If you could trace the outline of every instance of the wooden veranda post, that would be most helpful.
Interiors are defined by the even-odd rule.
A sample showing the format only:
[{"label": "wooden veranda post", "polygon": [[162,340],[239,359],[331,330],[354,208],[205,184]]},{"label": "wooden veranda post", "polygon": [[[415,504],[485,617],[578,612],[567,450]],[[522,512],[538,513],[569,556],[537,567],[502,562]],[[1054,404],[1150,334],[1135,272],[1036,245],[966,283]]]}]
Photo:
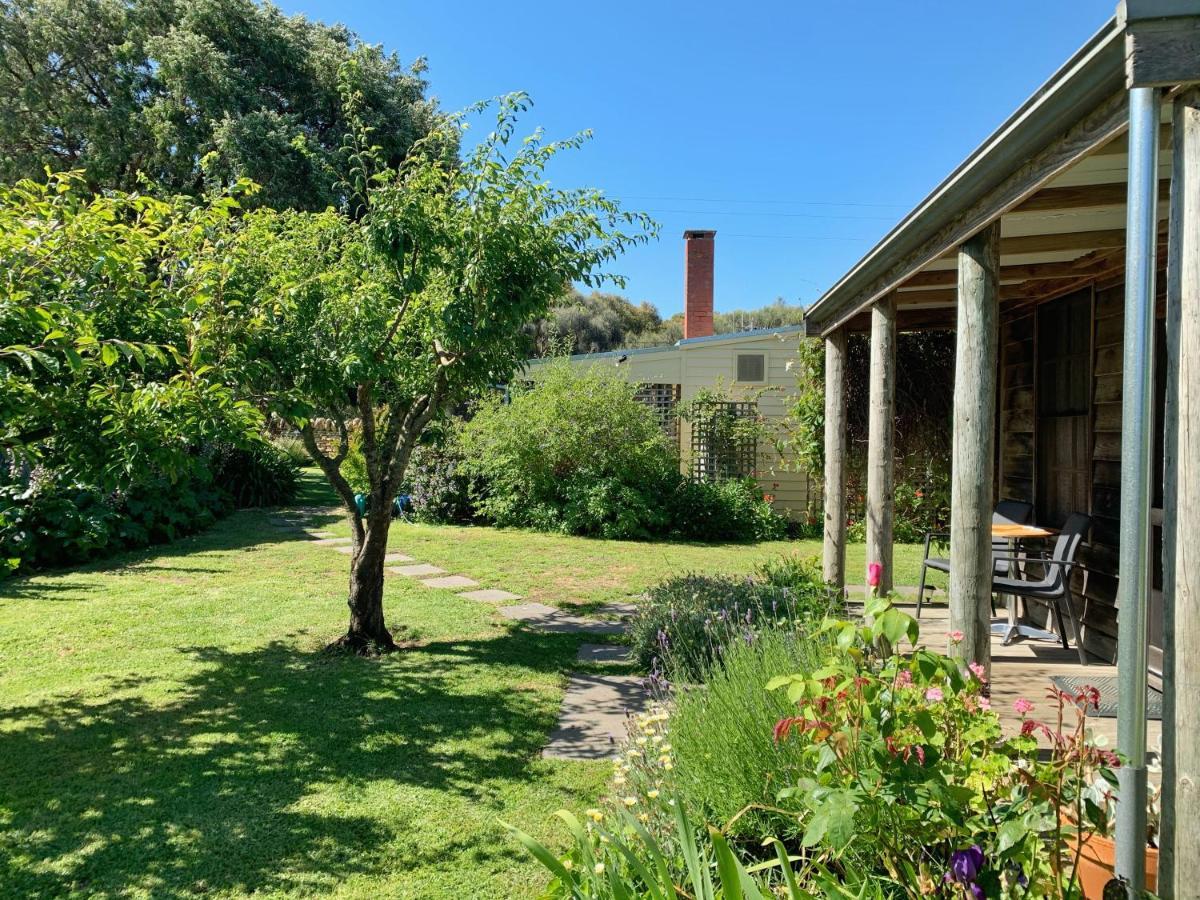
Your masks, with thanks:
[{"label": "wooden veranda post", "polygon": [[846,440],[847,426],[846,369],[847,337],[845,329],[839,329],[825,338],[824,510],[823,575],[825,582],[844,589],[845,583],[846,510]]},{"label": "wooden veranda post", "polygon": [[889,296],[873,304],[871,315],[869,407],[866,525],[866,563],[879,562],[882,567],[882,577],[879,587],[880,594],[891,591],[893,582],[894,450],[896,359],[896,308],[894,296]]},{"label": "wooden veranda post", "polygon": [[953,406],[949,600],[951,629],[962,632],[964,638],[951,650],[966,662],[974,661],[990,668],[990,601],[992,569],[990,524],[993,488],[993,456],[998,336],[998,279],[1000,227],[998,220],[962,244],[959,248],[955,379]]},{"label": "wooden veranda post", "polygon": [[1200,385],[1200,90],[1193,88],[1175,99],[1173,113],[1173,153],[1167,293],[1167,362],[1164,487],[1164,603],[1163,618],[1164,640],[1163,790],[1159,890],[1164,897],[1192,897],[1200,876],[1200,748],[1200,673],[1193,661],[1200,655],[1200,556],[1187,550],[1187,542],[1200,532],[1200,426]]}]

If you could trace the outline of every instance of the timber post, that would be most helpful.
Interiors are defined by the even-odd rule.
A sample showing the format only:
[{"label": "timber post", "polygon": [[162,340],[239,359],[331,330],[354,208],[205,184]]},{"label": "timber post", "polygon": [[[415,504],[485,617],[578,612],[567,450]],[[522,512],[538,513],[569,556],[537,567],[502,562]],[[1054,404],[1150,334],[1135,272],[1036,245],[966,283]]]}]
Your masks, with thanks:
[{"label": "timber post", "polygon": [[1163,616],[1164,644],[1162,758],[1162,815],[1160,843],[1159,891],[1165,897],[1188,897],[1200,882],[1200,861],[1194,849],[1200,845],[1200,746],[1194,737],[1200,733],[1200,709],[1194,700],[1200,693],[1200,673],[1191,662],[1200,654],[1200,566],[1194,553],[1177,551],[1200,527],[1200,435],[1190,427],[1200,421],[1200,147],[1200,89],[1192,88],[1175,99],[1173,107],[1173,159],[1168,250],[1166,339],[1167,363],[1164,426]]},{"label": "timber post", "polygon": [[963,243],[958,252],[958,289],[955,375],[953,410],[949,596],[951,630],[961,631],[964,639],[950,650],[966,662],[977,662],[990,670],[990,598],[993,567],[990,530],[993,486],[994,415],[996,396],[996,365],[998,346],[998,284],[1000,224],[997,220]]},{"label": "timber post", "polygon": [[883,566],[879,594],[889,592],[894,585],[893,570],[894,469],[895,447],[896,322],[896,305],[894,295],[890,295],[872,305],[871,319],[866,528],[866,564],[876,562]]},{"label": "timber post", "polygon": [[823,577],[825,582],[843,591],[845,585],[846,511],[846,445],[847,423],[846,371],[847,337],[845,329],[838,329],[825,338],[824,496]]}]

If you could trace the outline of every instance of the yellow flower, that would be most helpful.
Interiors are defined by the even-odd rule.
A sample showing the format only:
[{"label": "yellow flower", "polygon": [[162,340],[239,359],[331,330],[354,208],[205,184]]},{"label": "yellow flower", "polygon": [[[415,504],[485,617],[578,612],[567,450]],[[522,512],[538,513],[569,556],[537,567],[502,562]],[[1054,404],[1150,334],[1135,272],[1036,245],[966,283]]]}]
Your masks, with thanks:
[{"label": "yellow flower", "polygon": [[668,760],[664,762],[663,767],[665,770],[669,771],[673,770],[673,764]]},{"label": "yellow flower", "polygon": [[631,807],[637,804],[637,798],[632,796],[624,797],[622,801],[626,807]]},{"label": "yellow flower", "polygon": [[594,808],[590,808],[586,811],[586,815],[594,821],[599,822],[603,820],[603,813],[598,809]]},{"label": "yellow flower", "polygon": [[605,867],[603,863],[596,863],[594,866],[594,871],[596,875],[603,874]]},{"label": "yellow flower", "polygon": [[573,861],[567,858],[563,858],[561,862],[564,868],[569,871],[573,868]]},{"label": "yellow flower", "polygon": [[645,813],[638,814],[638,820],[643,823],[647,823],[649,820],[649,814]]},{"label": "yellow flower", "polygon": [[647,797],[651,799],[657,799],[659,795],[659,791],[657,789],[653,789],[647,792]]},{"label": "yellow flower", "polygon": [[643,736],[637,738],[635,742],[639,747],[645,746],[647,743],[647,738]]},{"label": "yellow flower", "polygon": [[619,786],[626,784],[627,780],[623,774],[619,774],[614,777],[613,781],[614,785]]},{"label": "yellow flower", "polygon": [[652,737],[652,742],[656,744],[661,744],[664,740],[661,734],[657,734]]}]

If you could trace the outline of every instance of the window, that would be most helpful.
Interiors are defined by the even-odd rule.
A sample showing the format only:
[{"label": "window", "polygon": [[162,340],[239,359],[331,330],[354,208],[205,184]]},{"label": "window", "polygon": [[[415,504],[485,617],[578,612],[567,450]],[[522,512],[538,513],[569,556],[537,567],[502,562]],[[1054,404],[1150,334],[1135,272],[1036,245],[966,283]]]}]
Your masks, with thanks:
[{"label": "window", "polygon": [[762,383],[766,381],[766,355],[762,353],[736,355],[736,381],[747,383]]}]

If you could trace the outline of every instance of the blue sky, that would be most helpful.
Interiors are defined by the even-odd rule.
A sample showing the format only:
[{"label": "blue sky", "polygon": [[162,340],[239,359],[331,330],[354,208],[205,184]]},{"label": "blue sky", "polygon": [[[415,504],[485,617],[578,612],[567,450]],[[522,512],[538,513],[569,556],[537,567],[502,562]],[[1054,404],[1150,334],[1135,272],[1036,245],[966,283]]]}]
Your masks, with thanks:
[{"label": "blue sky", "polygon": [[411,2],[392,0],[282,0],[282,9],[345,25],[407,59],[426,57],[431,91],[447,110],[512,90],[526,90],[536,103],[525,122],[555,138],[592,128],[595,140],[554,167],[554,180],[563,186],[595,186],[656,218],[663,226],[659,241],[630,252],[613,268],[629,278],[625,291],[634,301],[650,300],[667,315],[681,309],[684,228],[716,228],[716,309],[759,307],[779,297],[806,305],[814,301],[1113,14],[1116,0],[1017,0],[949,2],[717,3]]}]

